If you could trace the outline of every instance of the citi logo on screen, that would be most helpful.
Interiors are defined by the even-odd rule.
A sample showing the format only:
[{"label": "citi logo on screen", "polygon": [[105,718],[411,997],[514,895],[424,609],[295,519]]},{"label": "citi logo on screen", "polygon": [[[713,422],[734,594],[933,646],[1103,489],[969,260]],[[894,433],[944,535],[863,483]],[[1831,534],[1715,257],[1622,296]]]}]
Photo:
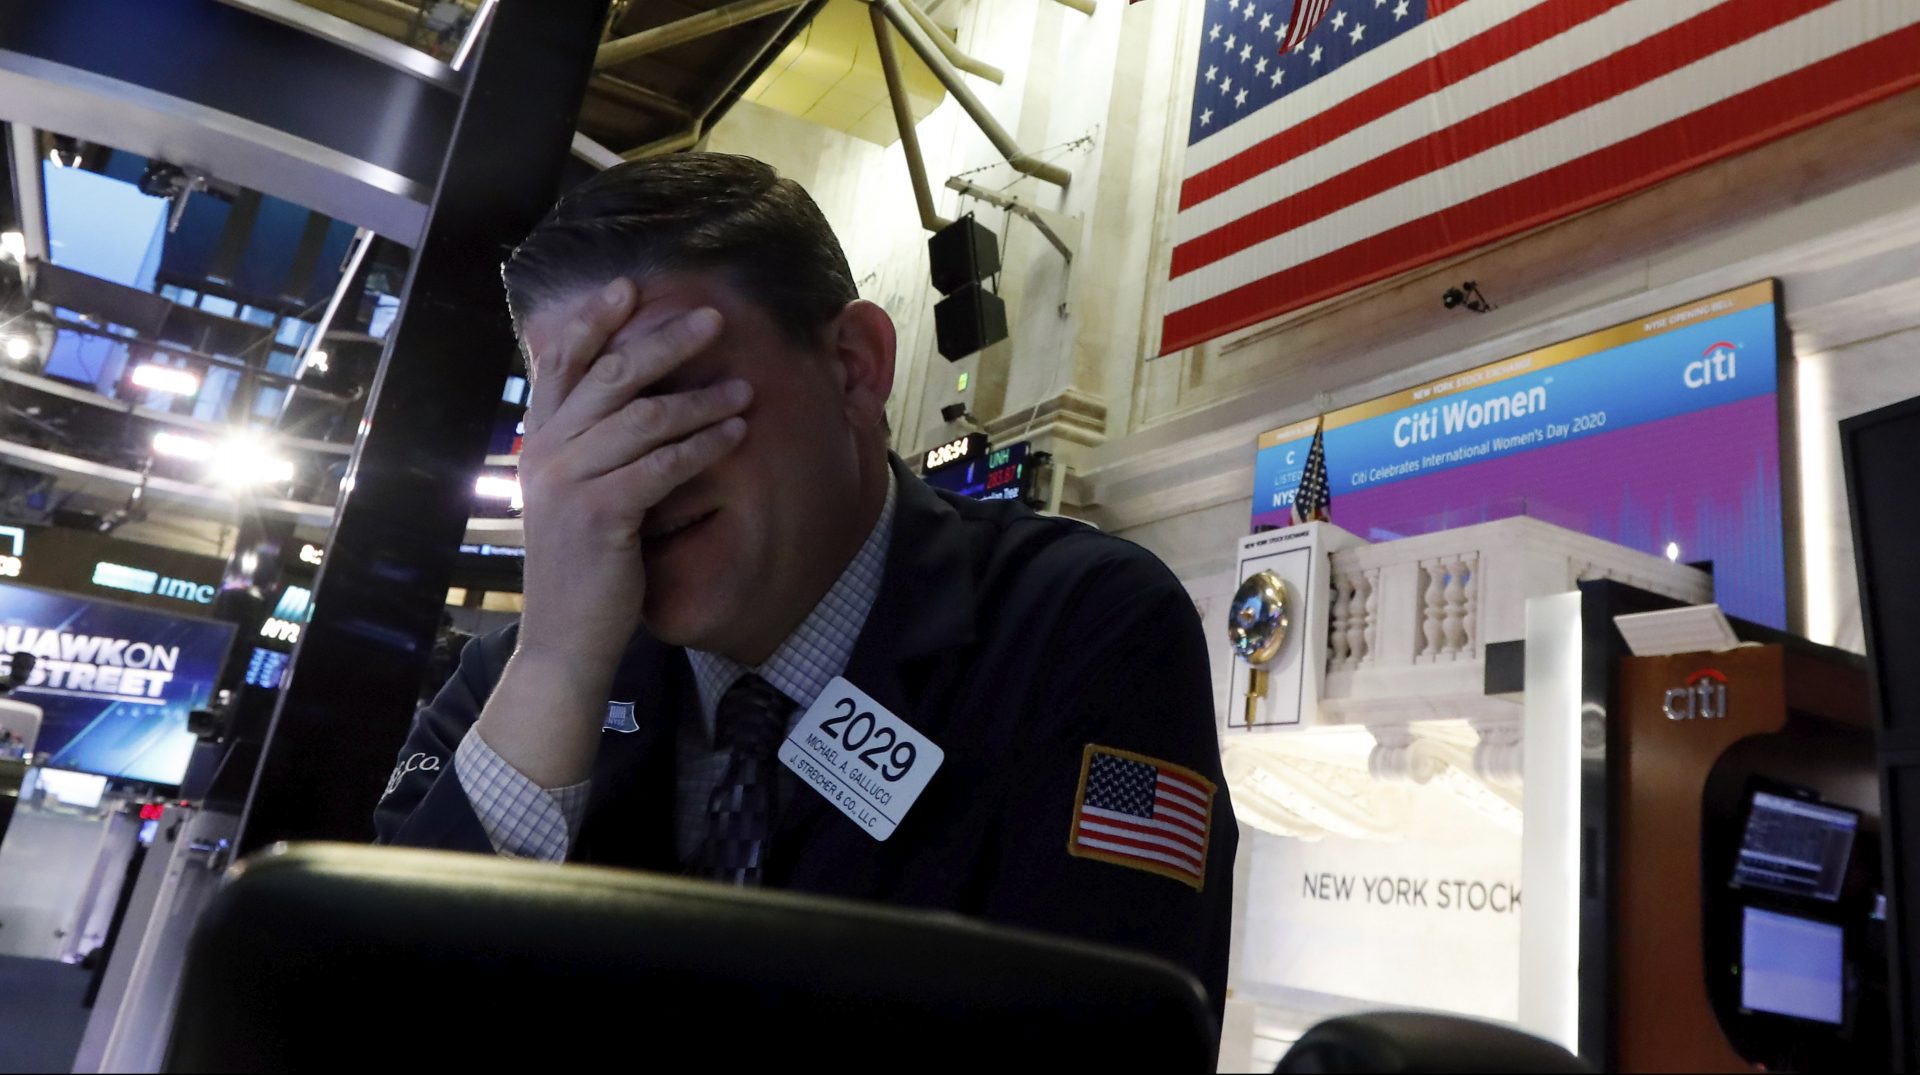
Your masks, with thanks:
[{"label": "citi logo on screen", "polygon": [[1728,715],[1727,700],[1727,677],[1717,669],[1704,668],[1687,677],[1686,685],[1667,690],[1663,698],[1663,713],[1670,721],[1683,721],[1697,719],[1722,719]]},{"label": "citi logo on screen", "polygon": [[1730,342],[1720,341],[1708,346],[1703,352],[1701,358],[1688,364],[1683,371],[1683,381],[1689,389],[1703,388],[1715,383],[1734,380],[1737,374],[1737,347]]}]

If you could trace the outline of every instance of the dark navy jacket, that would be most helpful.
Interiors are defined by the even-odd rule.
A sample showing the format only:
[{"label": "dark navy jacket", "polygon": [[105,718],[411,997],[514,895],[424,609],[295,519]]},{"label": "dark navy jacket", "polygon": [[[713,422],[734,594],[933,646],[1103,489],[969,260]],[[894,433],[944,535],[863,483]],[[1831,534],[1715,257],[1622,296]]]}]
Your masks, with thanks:
[{"label": "dark navy jacket", "polygon": [[[945,751],[945,761],[888,841],[875,841],[809,787],[789,787],[765,874],[770,887],[959,912],[993,922],[1144,950],[1187,968],[1205,985],[1217,1014],[1224,997],[1237,830],[1219,762],[1207,652],[1193,603],[1169,570],[1139,547],[1078,523],[1040,516],[1011,502],[976,502],[933,490],[895,462],[898,505],[882,585],[844,675]],[[678,872],[673,839],[674,737],[680,716],[699,703],[687,657],[641,632],[632,640],[618,669],[611,700],[633,702],[639,732],[603,732],[584,822],[570,861]],[[1136,868],[1068,854],[1085,748],[1090,742],[1192,769],[1217,786],[1202,887]],[[512,651],[512,627],[470,643],[457,673],[417,718],[375,822],[384,843],[488,852],[492,848],[452,771],[454,749],[476,718]],[[779,778],[800,783],[782,766]]]}]

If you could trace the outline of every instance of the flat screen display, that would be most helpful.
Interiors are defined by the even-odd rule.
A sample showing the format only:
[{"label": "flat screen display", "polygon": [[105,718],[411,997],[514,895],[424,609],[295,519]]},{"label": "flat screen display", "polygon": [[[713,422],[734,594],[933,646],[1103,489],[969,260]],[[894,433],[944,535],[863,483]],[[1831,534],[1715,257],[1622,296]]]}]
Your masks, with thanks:
[{"label": "flat screen display", "polygon": [[1743,1009],[1833,1024],[1843,1022],[1844,980],[1844,933],[1840,926],[1747,906],[1744,911],[1741,969],[1741,1002]]},{"label": "flat screen display", "polygon": [[1028,442],[1021,441],[992,451],[964,462],[928,471],[924,477],[929,485],[978,500],[1022,499],[1031,485],[1028,469]]},{"label": "flat screen display", "polygon": [[1383,541],[1525,515],[1651,554],[1713,563],[1715,598],[1728,614],[1783,628],[1786,610],[1778,391],[1778,310],[1774,283],[1764,281],[1269,431],[1258,439],[1252,524],[1286,526],[1317,425],[1321,425],[1333,523],[1370,541]]},{"label": "flat screen display", "polygon": [[36,657],[31,677],[10,697],[42,707],[44,718],[35,750],[47,766],[160,785],[177,785],[183,776],[197,737],[187,730],[187,715],[210,700],[234,630],[231,624],[163,613],[12,584],[0,584],[0,675],[11,668],[11,653],[26,652]]},{"label": "flat screen display", "polygon": [[253,647],[244,681],[249,685],[269,689],[277,689],[281,686],[292,655],[285,652],[259,647]]},{"label": "flat screen display", "polygon": [[1736,885],[1827,900],[1839,898],[1858,824],[1858,816],[1852,811],[1756,790],[1751,799],[1746,826],[1736,862],[1733,881]]},{"label": "flat screen display", "polygon": [[43,768],[37,770],[37,785],[47,796],[70,806],[90,810],[98,808],[104,797],[108,780],[101,775]]}]

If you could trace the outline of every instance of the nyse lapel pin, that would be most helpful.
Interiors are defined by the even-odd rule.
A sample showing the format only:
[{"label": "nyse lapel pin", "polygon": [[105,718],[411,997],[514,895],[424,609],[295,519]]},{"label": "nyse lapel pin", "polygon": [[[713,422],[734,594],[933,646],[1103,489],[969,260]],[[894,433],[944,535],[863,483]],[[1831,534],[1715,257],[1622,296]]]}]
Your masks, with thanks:
[{"label": "nyse lapel pin", "polygon": [[623,733],[632,733],[638,730],[634,702],[609,701],[603,729]]}]

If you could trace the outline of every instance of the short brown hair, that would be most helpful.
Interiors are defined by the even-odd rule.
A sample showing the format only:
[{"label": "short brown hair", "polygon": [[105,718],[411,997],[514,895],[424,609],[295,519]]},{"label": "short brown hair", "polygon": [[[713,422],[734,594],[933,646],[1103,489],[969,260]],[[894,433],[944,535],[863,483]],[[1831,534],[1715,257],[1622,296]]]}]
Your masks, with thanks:
[{"label": "short brown hair", "polygon": [[816,340],[822,327],[859,294],[841,246],[818,206],[801,186],[752,157],[715,153],[684,153],[621,164],[596,174],[563,196],[508,258],[502,270],[510,310],[518,326],[534,307],[567,293],[601,285],[621,275],[638,280],[665,271],[721,270],[744,295],[765,309],[788,336],[802,345]]}]

